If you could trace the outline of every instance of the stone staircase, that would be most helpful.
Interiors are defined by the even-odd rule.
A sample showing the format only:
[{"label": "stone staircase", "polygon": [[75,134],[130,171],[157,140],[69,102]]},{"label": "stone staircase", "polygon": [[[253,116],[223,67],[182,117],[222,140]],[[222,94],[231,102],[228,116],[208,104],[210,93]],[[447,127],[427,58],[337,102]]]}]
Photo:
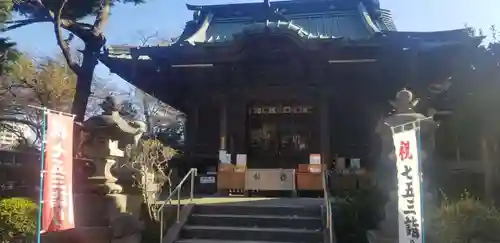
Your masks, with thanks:
[{"label": "stone staircase", "polygon": [[292,243],[317,243],[324,242],[323,227],[321,216],[321,210],[320,206],[302,207],[252,206],[220,206],[196,205],[187,222],[181,230],[177,243],[225,243],[229,242],[246,243],[283,243],[287,242]]}]

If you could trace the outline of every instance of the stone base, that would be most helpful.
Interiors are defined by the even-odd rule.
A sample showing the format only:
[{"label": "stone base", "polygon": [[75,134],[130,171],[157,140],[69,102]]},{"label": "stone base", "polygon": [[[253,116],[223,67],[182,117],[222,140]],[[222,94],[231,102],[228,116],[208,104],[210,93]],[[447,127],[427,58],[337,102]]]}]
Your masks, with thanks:
[{"label": "stone base", "polygon": [[398,242],[398,238],[396,237],[389,236],[383,233],[382,231],[378,230],[369,230],[367,233],[367,238],[369,243],[396,243]]},{"label": "stone base", "polygon": [[75,214],[75,224],[77,228],[82,227],[93,227],[100,226],[105,227],[110,225],[108,216],[109,204],[109,200],[101,195],[91,194],[74,194]]},{"label": "stone base", "polygon": [[112,236],[111,227],[81,227],[67,230],[42,234],[41,238],[42,242],[47,243],[65,243],[69,242],[76,243],[107,243],[111,242]]},{"label": "stone base", "polygon": [[117,194],[102,195],[92,194],[77,194],[74,196],[75,208],[76,227],[85,226],[87,227],[92,226],[109,226],[111,221],[116,217],[121,215],[123,213],[127,213],[133,215],[138,220],[140,217],[141,207],[143,200],[142,196]]},{"label": "stone base", "polygon": [[114,194],[105,195],[108,200],[108,211],[109,217],[111,221],[116,217],[121,215],[122,213],[126,213],[131,215],[138,219],[140,218],[141,212],[141,208],[144,198],[140,195],[134,195]]}]

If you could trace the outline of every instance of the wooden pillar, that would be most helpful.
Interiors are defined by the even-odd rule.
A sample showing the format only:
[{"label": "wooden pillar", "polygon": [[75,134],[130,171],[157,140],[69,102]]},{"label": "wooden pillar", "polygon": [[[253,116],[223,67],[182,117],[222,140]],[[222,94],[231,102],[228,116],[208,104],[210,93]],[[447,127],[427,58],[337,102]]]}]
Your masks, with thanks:
[{"label": "wooden pillar", "polygon": [[228,134],[227,129],[227,101],[225,97],[223,97],[220,101],[219,105],[220,115],[219,113],[220,119],[220,150],[227,150],[227,143],[228,137],[227,139]]},{"label": "wooden pillar", "polygon": [[228,97],[230,101],[227,105],[226,111],[227,115],[228,139],[225,143],[229,145],[229,149],[233,157],[234,162],[236,154],[241,153],[246,153],[245,145],[246,143],[245,138],[246,128],[245,124],[246,114],[246,109],[243,97],[237,96],[242,94],[235,93]]},{"label": "wooden pillar", "polygon": [[319,148],[321,156],[321,164],[331,164],[331,140],[330,107],[330,99],[329,97],[331,93],[330,91],[332,83],[330,81],[329,73],[330,65],[325,61],[324,63],[320,63],[316,60],[312,60],[314,64],[309,66],[310,71],[309,74],[309,78],[312,83],[316,84],[318,88],[315,92],[318,98],[318,107],[317,111],[319,112]]},{"label": "wooden pillar", "polygon": [[329,99],[328,94],[325,90],[327,89],[322,89],[320,95],[319,109],[320,123],[320,144],[321,164],[331,164],[331,141],[329,111]]},{"label": "wooden pillar", "polygon": [[235,105],[233,114],[232,119],[234,119],[233,133],[234,153],[246,153],[245,145],[246,121],[245,123],[247,109],[246,108],[244,103],[242,99],[235,100],[236,104]]},{"label": "wooden pillar", "polygon": [[198,122],[198,107],[196,104],[190,103],[187,106],[188,111],[186,125],[186,133],[187,137],[186,137],[188,153],[192,156],[195,152],[197,142]]}]

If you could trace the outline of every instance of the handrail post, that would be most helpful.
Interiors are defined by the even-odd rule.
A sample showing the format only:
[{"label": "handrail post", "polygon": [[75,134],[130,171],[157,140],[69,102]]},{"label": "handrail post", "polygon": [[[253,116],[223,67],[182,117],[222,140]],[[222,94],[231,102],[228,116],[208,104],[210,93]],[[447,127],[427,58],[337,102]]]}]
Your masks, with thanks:
[{"label": "handrail post", "polygon": [[[170,193],[166,200],[163,203],[158,210],[160,214],[159,219],[160,217],[160,243],[164,242],[163,241],[164,235],[164,217],[163,212],[164,208],[167,204],[173,205],[172,201],[174,200],[175,192],[177,195],[177,202],[176,209],[177,213],[176,222],[178,224],[180,223],[181,203],[181,191],[184,184],[189,178],[191,181],[190,190],[191,188],[190,195],[190,201],[192,201],[194,197],[194,189],[195,177],[197,174],[197,170],[196,168],[192,168],[184,177],[178,185],[177,185],[173,191],[169,188]],[[191,178],[187,177],[191,176]]]},{"label": "handrail post", "polygon": [[333,234],[333,227],[332,210],[330,198],[329,199],[330,194],[328,190],[328,178],[329,174],[328,174],[327,170],[324,170],[322,179],[324,192],[324,201],[326,210],[326,228],[328,231],[328,239],[330,243],[334,243],[333,240],[334,239]]},{"label": "handrail post", "polygon": [[181,222],[180,221],[180,191],[182,190],[177,190],[177,223]]},{"label": "handrail post", "polygon": [[191,177],[190,194],[190,202],[192,202],[194,197],[194,186],[196,173],[196,169],[192,169],[191,172]]},{"label": "handrail post", "polygon": [[160,222],[160,243],[164,242],[163,241],[164,231],[164,225],[163,218],[164,218],[163,214],[163,210],[162,208],[159,212],[160,216],[159,214]]}]

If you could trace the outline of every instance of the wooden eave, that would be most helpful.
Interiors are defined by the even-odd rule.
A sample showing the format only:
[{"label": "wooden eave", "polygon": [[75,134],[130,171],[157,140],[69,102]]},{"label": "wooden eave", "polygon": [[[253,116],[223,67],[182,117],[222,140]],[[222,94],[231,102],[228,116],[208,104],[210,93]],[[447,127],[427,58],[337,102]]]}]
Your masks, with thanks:
[{"label": "wooden eave", "polygon": [[[252,45],[245,45],[244,38],[243,40],[227,43],[210,43],[195,45],[188,45],[137,47],[114,46],[98,58],[114,73],[143,90],[147,92],[158,91],[170,86],[177,81],[179,74],[192,73],[206,72],[212,68],[198,68],[186,70],[174,69],[175,65],[211,64],[218,65],[228,64],[232,65],[243,61],[248,57],[249,53],[253,55],[255,52]],[[400,53],[413,50],[421,53],[421,57],[433,58],[444,55],[453,55],[463,49],[477,47],[481,39],[464,36],[462,30],[445,32],[421,33],[412,32],[386,33],[364,41],[347,41],[343,39],[316,39],[296,41],[287,45],[294,48],[293,53],[285,52],[284,55],[300,55],[310,61],[327,62],[332,59],[358,59],[381,58],[389,62],[395,53]],[[135,79],[138,73],[142,74],[142,79]],[[267,58],[266,53],[260,53],[261,57]],[[385,53],[390,54],[389,57],[385,57]]]},{"label": "wooden eave", "polygon": [[[473,38],[466,35],[463,30],[452,30],[454,31],[431,32],[387,32],[376,35],[369,39],[357,41],[348,40],[343,38],[322,38],[309,39],[291,36],[289,45],[294,46],[296,53],[300,52],[307,56],[310,53],[320,52],[324,54],[324,58],[335,58],[336,54],[343,50],[354,50],[358,48],[380,48],[397,50],[410,49],[417,49],[424,52],[429,51],[437,51],[442,48],[466,46],[475,47],[479,44],[482,38]],[[132,47],[114,46],[108,49],[108,52],[103,55],[103,59],[109,58],[114,59],[118,56],[129,56],[130,61],[120,61],[123,62],[128,62],[141,57],[147,57],[151,63],[156,64],[161,61],[162,65],[168,64],[173,65],[199,63],[218,63],[235,62],[245,57],[245,50],[255,48],[254,43],[254,39],[249,40],[243,37],[232,42],[205,43],[192,45],[153,46],[143,47]],[[261,36],[261,41],[265,41],[270,36]],[[275,46],[286,46],[279,43]],[[102,63],[109,63],[110,60],[106,60]]]}]

